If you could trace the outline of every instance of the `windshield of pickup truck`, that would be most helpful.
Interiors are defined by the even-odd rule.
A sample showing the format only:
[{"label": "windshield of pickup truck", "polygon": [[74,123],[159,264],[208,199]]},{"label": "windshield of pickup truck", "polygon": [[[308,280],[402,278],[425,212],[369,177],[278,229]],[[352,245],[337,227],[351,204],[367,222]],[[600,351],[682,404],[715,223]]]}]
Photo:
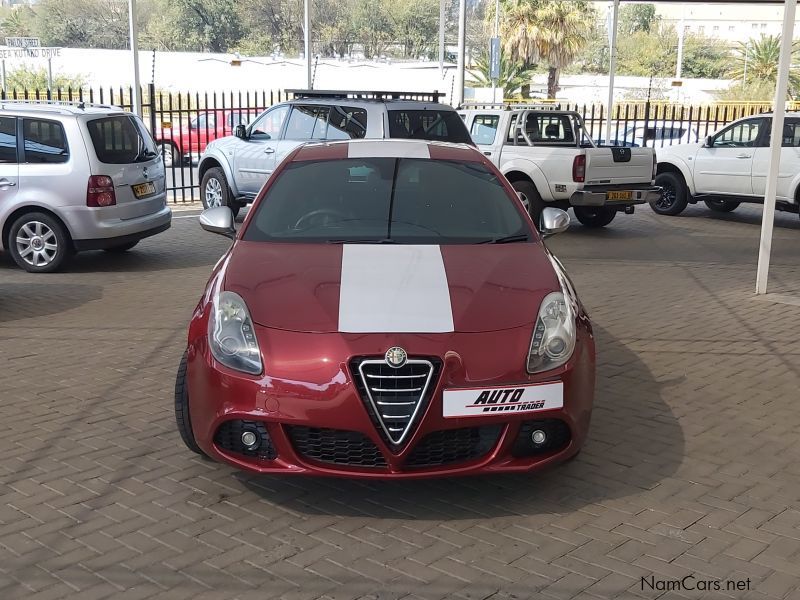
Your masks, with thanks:
[{"label": "windshield of pickup truck", "polygon": [[242,238],[247,241],[354,243],[459,244],[524,242],[532,238],[532,233],[517,204],[494,174],[480,163],[461,163],[441,160],[383,158],[362,158],[311,162],[294,162],[279,174],[255,209],[255,213]]}]

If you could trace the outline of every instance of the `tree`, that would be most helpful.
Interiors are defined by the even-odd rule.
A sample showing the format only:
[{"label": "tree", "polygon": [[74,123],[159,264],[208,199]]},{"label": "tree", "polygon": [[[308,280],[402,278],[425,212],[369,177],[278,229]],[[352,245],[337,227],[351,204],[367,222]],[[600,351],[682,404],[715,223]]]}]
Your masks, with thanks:
[{"label": "tree", "polygon": [[628,35],[619,37],[617,49],[618,71],[619,75],[626,75],[650,77],[671,77],[675,75],[677,54],[677,36],[673,28],[661,26],[658,30],[654,30],[650,32],[638,31]]},{"label": "tree", "polygon": [[408,58],[416,58],[428,54],[438,39],[438,22],[439,0],[404,0],[389,4],[389,9],[392,25],[394,41],[399,42],[403,48],[403,57]]},{"label": "tree", "polygon": [[[9,94],[14,90],[21,92],[25,90],[37,90],[42,91],[48,89],[48,74],[45,68],[32,69],[25,67],[20,67],[8,73],[6,84]],[[74,75],[55,73],[53,77],[53,89],[60,89],[65,90],[69,88],[76,90],[82,88],[86,83],[86,78],[82,75]]]},{"label": "tree", "polygon": [[[751,39],[746,42],[739,42],[735,51],[736,55],[736,63],[729,73],[729,77],[741,81],[744,87],[753,82],[762,82],[774,88],[777,82],[781,40],[780,36],[762,35],[759,39]],[[788,92],[790,97],[796,96],[800,90],[800,70],[796,67],[790,68]],[[796,62],[800,42],[795,41],[792,45],[793,62]]]},{"label": "tree", "polygon": [[[591,35],[592,23],[595,19],[595,12],[587,0],[502,0],[501,5],[503,16],[501,23],[501,35],[503,46],[503,53],[509,56],[512,61],[519,61],[526,65],[541,63],[548,67],[548,98],[556,98],[561,70],[570,64],[587,44]],[[493,18],[493,10],[488,10],[486,18]]]},{"label": "tree", "polygon": [[684,36],[682,77],[718,79],[724,78],[732,67],[734,62],[730,46],[721,40],[698,34],[688,34]]},{"label": "tree", "polygon": [[[507,98],[517,93],[523,85],[529,84],[533,74],[533,70],[525,67],[523,63],[510,60],[501,54],[500,65],[500,76],[497,82],[498,87],[502,89],[502,97]],[[477,87],[493,87],[493,82],[491,77],[489,56],[488,52],[483,52],[476,58],[474,72],[471,73],[474,79],[468,83]]]},{"label": "tree", "polygon": [[621,7],[619,13],[619,21],[618,34],[629,35],[638,32],[649,32],[657,27],[660,20],[656,13],[656,9],[654,4],[629,4]]}]

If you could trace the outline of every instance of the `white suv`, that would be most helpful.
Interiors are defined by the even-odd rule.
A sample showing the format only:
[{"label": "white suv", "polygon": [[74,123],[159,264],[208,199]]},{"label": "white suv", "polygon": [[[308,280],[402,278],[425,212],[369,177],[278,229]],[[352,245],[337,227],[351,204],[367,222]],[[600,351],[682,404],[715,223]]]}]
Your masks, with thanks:
[{"label": "white suv", "polygon": [[120,252],[130,249],[140,240],[168,229],[171,222],[171,211],[166,202],[164,165],[152,139],[140,118],[117,107],[74,103],[0,101],[0,249],[9,252],[18,266],[30,272],[50,272],[58,269],[75,251],[97,249]]}]

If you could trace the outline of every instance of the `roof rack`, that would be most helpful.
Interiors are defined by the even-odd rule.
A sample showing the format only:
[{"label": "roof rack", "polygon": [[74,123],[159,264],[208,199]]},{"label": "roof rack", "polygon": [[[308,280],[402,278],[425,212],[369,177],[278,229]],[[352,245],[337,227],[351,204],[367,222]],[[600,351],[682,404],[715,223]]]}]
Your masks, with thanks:
[{"label": "roof rack", "polygon": [[118,108],[117,106],[104,104],[86,102],[84,101],[65,101],[59,100],[37,99],[10,99],[0,100],[0,105],[5,104],[19,104],[42,105],[52,105],[56,107],[61,106],[71,106],[80,109],[85,109],[86,107],[109,108]]},{"label": "roof rack", "polygon": [[462,109],[498,110],[515,110],[519,109],[542,110],[553,111],[562,110],[559,104],[547,103],[510,103],[472,102],[463,102],[459,108]]},{"label": "roof rack", "polygon": [[285,92],[293,94],[295,99],[306,98],[336,98],[357,99],[380,100],[409,100],[416,101],[437,102],[446,95],[435,90],[432,92],[410,92],[388,91],[368,91],[346,90],[317,90],[289,89]]}]

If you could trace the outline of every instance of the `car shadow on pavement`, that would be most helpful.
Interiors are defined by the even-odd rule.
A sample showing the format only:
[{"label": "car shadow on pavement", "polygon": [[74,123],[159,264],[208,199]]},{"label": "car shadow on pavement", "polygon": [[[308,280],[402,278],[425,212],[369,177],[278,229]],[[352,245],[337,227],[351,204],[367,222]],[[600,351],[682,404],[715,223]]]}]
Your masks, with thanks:
[{"label": "car shadow on pavement", "polygon": [[[743,205],[732,212],[727,213],[711,211],[701,203],[695,205],[689,205],[686,210],[677,217],[703,218],[712,220],[761,226],[763,207],[757,204]],[[800,229],[800,219],[797,214],[784,211],[775,211],[774,227],[784,229]]]},{"label": "car shadow on pavement", "polygon": [[595,326],[598,362],[596,395],[589,438],[582,451],[574,460],[542,471],[523,475],[500,475],[401,481],[370,481],[308,477],[259,476],[238,472],[234,475],[246,487],[266,500],[298,513],[335,516],[365,516],[382,518],[459,520],[501,516],[572,512],[582,507],[615,498],[622,498],[656,487],[660,481],[674,474],[683,460],[685,443],[681,427],[662,397],[664,383],[656,382],[648,368],[637,355],[603,329]]},{"label": "car shadow on pavement", "polygon": [[84,304],[101,298],[104,290],[101,286],[83,284],[49,283],[15,283],[5,282],[0,285],[0,323],[52,315],[76,308]]}]

